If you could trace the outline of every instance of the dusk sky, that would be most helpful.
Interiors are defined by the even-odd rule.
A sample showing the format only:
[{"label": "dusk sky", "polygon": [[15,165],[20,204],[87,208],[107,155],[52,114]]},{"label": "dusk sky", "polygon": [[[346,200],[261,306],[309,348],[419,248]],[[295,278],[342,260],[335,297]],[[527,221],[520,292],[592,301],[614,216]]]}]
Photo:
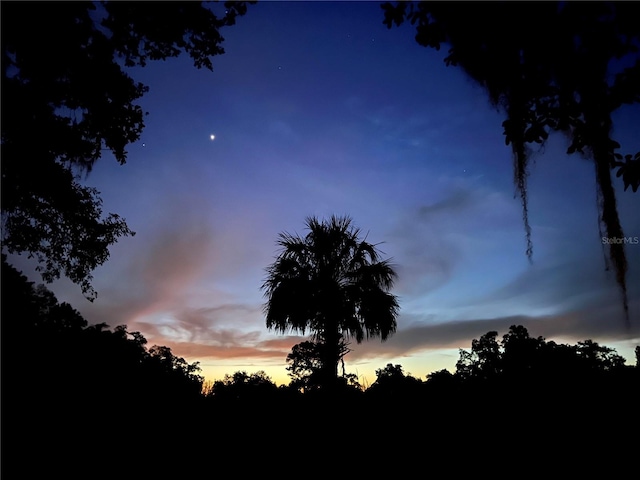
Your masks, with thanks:
[{"label": "dusk sky", "polygon": [[[279,232],[305,234],[306,216],[348,215],[395,266],[399,277],[392,292],[399,296],[398,332],[386,342],[373,340],[356,345],[345,359],[347,372],[357,373],[364,384],[375,382],[375,370],[393,362],[419,378],[444,367],[454,372],[459,348],[470,348],[471,340],[493,329],[502,336],[512,324],[524,324],[533,335],[570,344],[589,338],[616,349],[631,364],[635,345],[640,344],[640,244],[627,245],[631,330],[626,329],[619,290],[613,272],[606,272],[601,239],[597,225],[595,170],[591,162],[565,153],[569,141],[556,134],[536,156],[529,182],[529,210],[534,242],[533,264],[528,263],[520,199],[514,197],[512,158],[502,133],[503,114],[492,108],[485,93],[457,68],[445,66],[446,47],[439,52],[417,45],[411,25],[387,30],[379,2],[266,2],[252,5],[236,25],[223,30],[225,54],[213,59],[214,71],[196,69],[187,56],[130,70],[133,78],[151,87],[139,103],[148,114],[141,140],[130,146],[127,165],[121,166],[109,155],[100,160],[85,182],[101,191],[104,213],[119,213],[137,234],[113,245],[109,261],[93,273],[98,300],[87,302],[78,286],[64,279],[49,286],[61,301],[67,301],[91,323],[127,324],[129,331],[141,331],[151,344],[166,345],[190,362],[199,361],[206,380],[221,379],[227,372],[264,370],[277,384],[288,383],[285,359],[292,346],[306,338],[267,331],[263,311],[265,270],[278,253],[277,241]],[[614,136],[623,146],[623,153],[640,151],[639,106],[616,112]],[[640,237],[639,193],[623,192],[621,179],[615,179],[620,217],[626,237]],[[23,259],[15,263],[34,281],[41,281]]]}]

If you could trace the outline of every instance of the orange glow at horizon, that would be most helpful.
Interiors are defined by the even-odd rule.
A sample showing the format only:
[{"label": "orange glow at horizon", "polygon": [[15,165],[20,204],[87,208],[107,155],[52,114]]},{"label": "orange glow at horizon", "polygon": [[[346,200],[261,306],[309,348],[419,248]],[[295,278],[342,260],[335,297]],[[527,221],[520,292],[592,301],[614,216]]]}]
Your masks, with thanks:
[{"label": "orange glow at horizon", "polygon": [[[360,384],[367,387],[376,381],[376,370],[383,368],[389,363],[402,365],[404,373],[425,381],[428,374],[443,369],[447,369],[453,373],[458,356],[458,349],[440,349],[426,352],[410,357],[386,358],[375,358],[350,362],[348,357],[345,361],[345,368],[347,373],[355,373],[358,377]],[[206,381],[212,381],[222,380],[226,374],[231,375],[238,371],[244,371],[250,374],[260,371],[264,371],[276,385],[288,385],[291,380],[286,369],[286,365],[284,361],[279,365],[273,363],[262,365],[258,362],[239,363],[237,358],[226,360],[222,359],[210,360],[200,360],[201,374]],[[199,359],[186,359],[191,363]]]}]

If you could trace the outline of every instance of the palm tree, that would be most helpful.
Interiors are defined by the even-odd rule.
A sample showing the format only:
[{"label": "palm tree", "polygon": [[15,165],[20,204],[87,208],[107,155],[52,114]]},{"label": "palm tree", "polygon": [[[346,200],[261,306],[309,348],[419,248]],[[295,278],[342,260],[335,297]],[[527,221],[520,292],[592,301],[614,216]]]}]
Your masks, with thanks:
[{"label": "palm tree", "polygon": [[353,226],[351,218],[331,216],[330,220],[321,222],[316,217],[307,217],[306,222],[309,232],[305,237],[283,233],[279,236],[278,245],[283,248],[273,264],[266,269],[268,275],[262,287],[268,300],[265,305],[266,323],[268,328],[283,333],[293,331],[305,334],[307,330],[312,332],[314,340],[323,346],[320,350],[323,387],[334,386],[338,376],[338,364],[344,352],[343,346],[346,339],[354,338],[358,344],[366,338],[379,338],[384,341],[396,331],[396,319],[399,308],[396,297],[389,293],[396,275],[388,260],[380,260],[376,246],[358,238],[361,231]]}]

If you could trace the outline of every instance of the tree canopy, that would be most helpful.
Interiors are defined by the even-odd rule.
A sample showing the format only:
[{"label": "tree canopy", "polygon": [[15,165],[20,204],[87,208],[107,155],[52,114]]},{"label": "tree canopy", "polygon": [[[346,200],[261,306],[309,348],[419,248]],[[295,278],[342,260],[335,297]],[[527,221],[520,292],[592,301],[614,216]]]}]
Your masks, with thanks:
[{"label": "tree canopy", "polygon": [[126,67],[146,65],[147,61],[164,59],[188,53],[197,68],[213,69],[211,57],[224,53],[220,30],[235,23],[236,18],[246,12],[248,2],[225,2],[225,14],[218,16],[203,2],[164,2],[151,4],[140,2],[2,2],[2,130],[1,134],[2,178],[2,241],[5,252],[35,256],[43,279],[47,282],[64,275],[79,285],[89,299],[95,298],[91,272],[109,258],[108,247],[121,237],[135,234],[116,213],[103,216],[99,191],[82,185],[81,180],[106,150],[122,165],[127,161],[127,145],[138,140],[144,127],[144,111],[136,103],[149,89],[130,77]]},{"label": "tree canopy", "polygon": [[[321,342],[305,341],[292,346],[292,350],[286,357],[288,375],[291,377],[290,387],[307,392],[321,388],[323,381],[323,371],[324,349],[328,347]],[[350,350],[346,341],[341,337],[338,347],[338,357],[342,365],[342,372],[341,379],[344,385],[359,388],[361,387],[359,383],[357,375],[345,372],[344,357]]]},{"label": "tree canopy", "polygon": [[304,341],[293,346],[291,352],[287,355],[286,360],[288,365],[286,368],[291,379],[291,386],[297,389],[301,389],[306,392],[318,386],[320,382],[322,359],[320,353],[320,344],[309,341]]},{"label": "tree canopy", "polygon": [[380,338],[384,341],[396,331],[396,319],[399,307],[395,296],[389,292],[396,275],[388,260],[381,260],[376,246],[360,239],[360,229],[353,227],[351,218],[333,216],[328,220],[321,221],[314,217],[307,218],[308,235],[302,237],[285,233],[280,234],[278,243],[282,249],[273,264],[267,268],[267,277],[262,287],[267,298],[265,309],[267,327],[283,333],[290,330],[304,333],[309,329],[313,334],[314,340],[322,345],[320,351],[323,375],[323,385],[334,384],[337,378],[338,363],[344,352],[344,339],[354,338],[358,344],[366,338]]},{"label": "tree canopy", "polygon": [[400,397],[408,397],[417,395],[422,382],[409,374],[405,374],[401,365],[388,363],[384,368],[375,370],[377,379],[367,390],[368,395],[384,397],[388,399]]},{"label": "tree canopy", "polygon": [[[526,252],[530,260],[533,252],[528,214],[527,180],[533,144],[544,145],[551,132],[561,132],[569,138],[568,154],[579,154],[594,163],[601,237],[621,239],[625,236],[619,219],[611,170],[617,168],[617,176],[622,178],[625,191],[629,186],[635,193],[640,185],[640,152],[625,152],[613,136],[613,113],[622,106],[640,103],[640,26],[634,4],[627,2],[545,2],[539,3],[503,2],[472,2],[458,3],[426,1],[386,3],[382,5],[387,27],[398,26],[407,21],[416,27],[416,42],[423,46],[438,49],[445,43],[449,48],[446,65],[460,66],[466,74],[485,88],[492,103],[504,111],[506,118],[502,125],[506,144],[512,147],[514,163],[514,182],[521,199],[527,246]],[[627,263],[623,241],[608,242],[607,269],[609,260],[613,265],[622,294],[625,314],[628,320],[628,307],[626,281]]]},{"label": "tree canopy", "polygon": [[226,374],[222,380],[218,380],[212,383],[204,393],[207,398],[228,404],[252,402],[264,402],[274,399],[278,392],[277,386],[263,370],[250,374],[245,371],[238,371],[231,375]]},{"label": "tree canopy", "polygon": [[494,331],[487,332],[478,339],[473,339],[470,350],[460,350],[460,356],[456,366],[456,375],[460,380],[468,382],[489,381],[517,382],[521,384],[526,382],[534,386],[543,381],[548,382],[560,380],[566,383],[571,376],[575,380],[588,376],[592,377],[599,372],[614,372],[625,368],[625,359],[612,348],[601,345],[591,340],[578,341],[576,345],[558,344],[552,341],[547,341],[542,337],[531,337],[527,329],[520,325],[512,325],[499,343],[497,339],[498,333]]},{"label": "tree canopy", "polygon": [[198,363],[190,363],[174,354],[169,347],[155,345],[147,349],[147,339],[139,332],[129,332],[126,325],[119,325],[112,330],[105,324],[88,325],[87,321],[67,303],[59,303],[54,294],[43,285],[36,285],[7,263],[4,254],[2,260],[2,336],[3,348],[9,344],[28,354],[18,353],[3,357],[3,374],[11,372],[12,384],[21,387],[12,390],[11,398],[27,399],[30,394],[52,408],[71,408],[81,399],[101,407],[112,401],[122,401],[126,398],[129,403],[141,405],[151,400],[162,403],[175,400],[195,399],[199,397],[203,380]]}]

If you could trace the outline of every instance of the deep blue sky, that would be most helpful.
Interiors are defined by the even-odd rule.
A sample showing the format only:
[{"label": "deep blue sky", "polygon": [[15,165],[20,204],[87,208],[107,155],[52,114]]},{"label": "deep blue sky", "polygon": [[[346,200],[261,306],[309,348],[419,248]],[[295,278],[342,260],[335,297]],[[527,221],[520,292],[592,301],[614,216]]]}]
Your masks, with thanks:
[{"label": "deep blue sky", "polygon": [[[564,154],[568,141],[555,135],[537,156],[530,180],[530,221],[533,229],[534,263],[528,264],[520,203],[514,196],[511,152],[502,135],[502,114],[491,107],[484,92],[454,67],[444,67],[444,53],[418,46],[409,25],[387,31],[378,2],[267,2],[249,7],[248,13],[224,32],[226,54],[214,59],[214,72],[194,69],[187,56],[131,70],[133,77],[151,87],[140,103],[149,113],[141,140],[130,147],[128,164],[121,166],[107,156],[98,163],[86,182],[102,191],[105,212],[119,213],[138,234],[113,246],[110,261],[94,273],[99,297],[92,305],[81,296],[79,288],[64,280],[51,285],[60,300],[71,302],[91,323],[124,324],[191,361],[200,361],[208,380],[241,370],[264,370],[279,382],[287,382],[284,357],[301,338],[277,335],[266,331],[260,288],[267,268],[277,253],[276,239],[281,231],[304,234],[305,217],[347,214],[394,261],[399,277],[395,290],[401,305],[398,334],[385,343],[374,341],[352,346],[346,368],[371,384],[377,369],[392,361],[418,377],[440,368],[453,369],[460,349],[490,329],[505,333],[511,324],[524,323],[533,334],[568,343],[590,338],[618,349],[630,362],[640,336],[640,245],[627,246],[633,332],[626,331],[613,273],[606,273],[597,223],[594,168],[587,160]],[[639,151],[638,108],[621,111],[614,135],[627,151]],[[640,194],[618,189],[619,210],[626,236],[640,236],[637,207]]]}]

